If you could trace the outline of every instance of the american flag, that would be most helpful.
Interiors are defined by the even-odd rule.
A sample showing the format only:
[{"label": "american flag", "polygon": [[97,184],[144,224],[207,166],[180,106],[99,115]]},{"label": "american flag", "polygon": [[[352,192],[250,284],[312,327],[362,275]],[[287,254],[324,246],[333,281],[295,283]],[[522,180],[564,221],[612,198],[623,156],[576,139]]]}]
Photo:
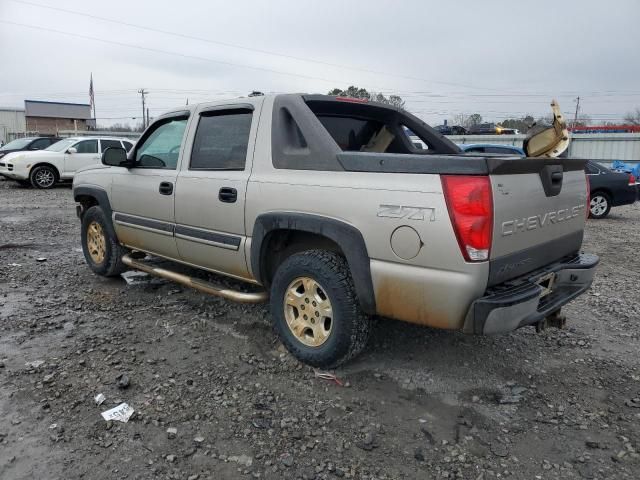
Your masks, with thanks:
[{"label": "american flag", "polygon": [[90,103],[93,113],[94,119],[95,117],[95,106],[94,91],[92,74],[91,72],[89,91]]}]

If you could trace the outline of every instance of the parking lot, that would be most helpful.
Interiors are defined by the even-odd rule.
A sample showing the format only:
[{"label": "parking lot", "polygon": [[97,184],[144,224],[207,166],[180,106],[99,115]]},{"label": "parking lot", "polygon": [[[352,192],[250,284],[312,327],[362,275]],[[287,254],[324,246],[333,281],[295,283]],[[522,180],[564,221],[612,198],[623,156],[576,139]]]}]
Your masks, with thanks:
[{"label": "parking lot", "polygon": [[[380,318],[366,353],[335,372],[337,380],[319,377],[316,371],[295,361],[274,339],[266,307],[238,305],[164,281],[146,279],[135,285],[94,275],[86,265],[80,248],[79,227],[69,186],[42,191],[0,181],[0,479],[55,478],[164,478],[187,479],[223,478],[386,479],[437,478],[492,479],[638,478],[640,467],[640,307],[638,302],[640,234],[638,205],[616,208],[605,220],[588,222],[583,249],[600,255],[601,262],[593,289],[566,307],[567,329],[538,332],[529,327],[504,336],[482,337],[427,329]],[[136,411],[127,423],[105,422],[100,413],[125,401]],[[93,398],[102,392],[107,400],[98,407]]]}]

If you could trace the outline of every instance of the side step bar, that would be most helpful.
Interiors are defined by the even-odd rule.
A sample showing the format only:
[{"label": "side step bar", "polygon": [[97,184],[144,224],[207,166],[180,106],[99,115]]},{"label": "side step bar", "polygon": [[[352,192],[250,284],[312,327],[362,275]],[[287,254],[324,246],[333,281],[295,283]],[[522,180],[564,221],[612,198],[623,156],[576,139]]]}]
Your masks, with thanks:
[{"label": "side step bar", "polygon": [[151,266],[132,258],[129,254],[125,254],[122,258],[122,262],[126,265],[137,270],[173,281],[200,291],[209,294],[242,303],[260,303],[264,302],[268,299],[268,295],[266,291],[251,293],[247,293],[229,289],[198,279],[172,271],[161,268]]}]

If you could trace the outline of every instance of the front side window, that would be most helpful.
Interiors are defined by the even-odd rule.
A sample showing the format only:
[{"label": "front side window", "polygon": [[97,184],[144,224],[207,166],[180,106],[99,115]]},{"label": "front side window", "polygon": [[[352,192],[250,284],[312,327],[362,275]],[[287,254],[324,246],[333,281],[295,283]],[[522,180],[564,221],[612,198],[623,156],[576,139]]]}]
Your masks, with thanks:
[{"label": "front side window", "polygon": [[123,141],[122,143],[126,151],[129,152],[133,146],[133,143],[127,141]]},{"label": "front side window", "polygon": [[51,144],[50,143],[49,139],[43,138],[44,139],[39,139],[33,142],[29,147],[29,149],[34,150],[40,150],[45,148],[49,146]]},{"label": "front side window", "polygon": [[139,147],[136,151],[135,160],[135,166],[142,168],[176,169],[180,150],[182,144],[188,118],[182,117],[165,120],[161,122],[150,134]]},{"label": "front side window", "polygon": [[79,154],[93,154],[98,153],[98,140],[85,140],[79,142],[74,146]]},{"label": "front side window", "polygon": [[252,118],[252,111],[245,109],[235,109],[233,110],[206,112],[201,115],[195,137],[191,157],[190,170],[244,170]]}]

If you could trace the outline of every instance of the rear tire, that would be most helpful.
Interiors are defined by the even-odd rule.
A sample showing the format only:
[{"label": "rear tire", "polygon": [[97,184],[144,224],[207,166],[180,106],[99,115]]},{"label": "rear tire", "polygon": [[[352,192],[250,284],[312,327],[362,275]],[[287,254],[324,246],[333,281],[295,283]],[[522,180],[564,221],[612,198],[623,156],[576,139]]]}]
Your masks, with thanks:
[{"label": "rear tire", "polygon": [[42,165],[36,167],[31,170],[29,177],[31,185],[35,188],[42,189],[50,189],[54,187],[58,180],[58,172],[52,167],[46,165]]},{"label": "rear tire", "polygon": [[367,343],[371,329],[371,319],[362,311],[355,293],[355,289],[346,260],[336,253],[320,250],[312,250],[289,256],[277,269],[271,287],[271,310],[276,333],[289,352],[299,360],[314,367],[329,368],[335,367],[351,359],[363,350]]},{"label": "rear tire", "polygon": [[601,192],[596,192],[590,197],[589,214],[590,218],[599,219],[605,218],[609,214],[611,207],[611,200],[609,196],[605,193]]},{"label": "rear tire", "polygon": [[118,243],[118,241],[107,218],[102,209],[98,206],[92,206],[85,213],[82,218],[81,227],[81,240],[84,256],[87,263],[93,272],[99,275],[109,277],[118,275],[127,270],[127,266],[122,263],[122,256],[128,251]]}]

